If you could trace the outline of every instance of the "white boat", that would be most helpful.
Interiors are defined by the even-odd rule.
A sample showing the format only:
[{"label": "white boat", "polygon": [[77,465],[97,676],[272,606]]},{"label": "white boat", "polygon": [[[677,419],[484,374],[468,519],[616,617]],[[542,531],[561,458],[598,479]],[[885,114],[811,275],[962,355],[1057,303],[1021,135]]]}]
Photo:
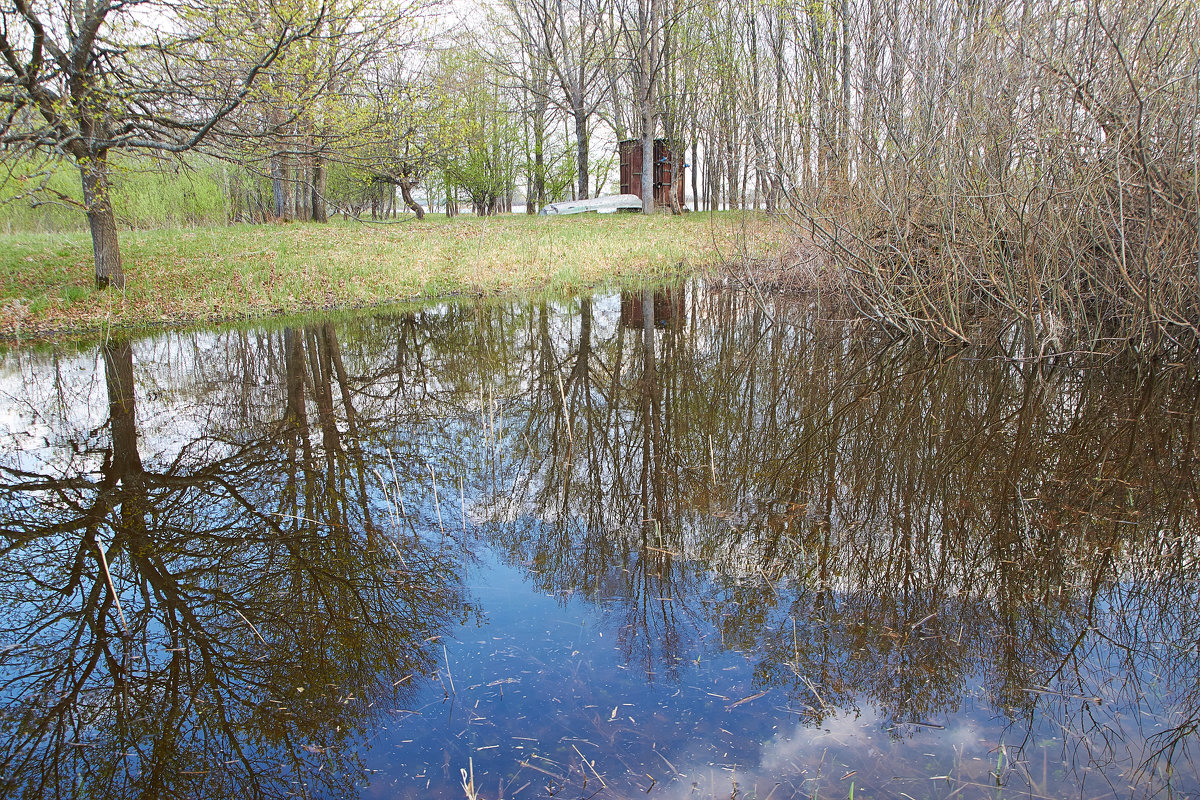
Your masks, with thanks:
[{"label": "white boat", "polygon": [[641,197],[633,194],[621,194],[574,201],[565,201],[548,204],[540,211],[540,215],[563,215],[593,212],[604,214],[625,210],[633,210],[640,211],[642,207]]}]

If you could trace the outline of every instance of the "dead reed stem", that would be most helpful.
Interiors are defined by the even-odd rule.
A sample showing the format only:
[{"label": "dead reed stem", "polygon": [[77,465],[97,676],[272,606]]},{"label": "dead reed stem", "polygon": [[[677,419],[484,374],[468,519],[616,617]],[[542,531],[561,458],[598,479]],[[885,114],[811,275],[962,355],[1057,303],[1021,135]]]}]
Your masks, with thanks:
[{"label": "dead reed stem", "polygon": [[439,528],[444,535],[445,532],[441,513],[435,474],[432,465],[427,464],[430,473],[436,514],[438,519]]}]

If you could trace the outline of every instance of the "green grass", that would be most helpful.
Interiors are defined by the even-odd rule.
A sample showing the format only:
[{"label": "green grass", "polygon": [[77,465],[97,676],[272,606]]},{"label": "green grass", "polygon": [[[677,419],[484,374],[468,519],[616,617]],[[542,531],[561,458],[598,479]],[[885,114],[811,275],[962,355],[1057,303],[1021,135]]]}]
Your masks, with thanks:
[{"label": "green grass", "polygon": [[109,324],[132,327],[238,319],[312,309],[369,306],[418,297],[542,290],[568,294],[615,282],[650,281],[691,274],[736,257],[747,247],[760,256],[772,250],[777,237],[770,224],[750,214],[688,214],[684,216],[594,215],[554,218],[513,215],[484,219],[431,217],[422,223],[408,221],[386,225],[351,223],[269,225],[122,231],[120,239],[127,280],[126,292],[94,290],[91,241],[86,233],[0,234],[0,335],[11,337],[90,331]]},{"label": "green grass", "polygon": [[[224,224],[227,212],[222,184],[233,168],[198,157],[189,158],[187,165],[172,161],[156,161],[146,158],[115,157],[111,162],[112,201],[119,224],[131,228],[155,228],[201,224]],[[24,158],[0,171],[0,233],[44,233],[87,232],[87,221],[81,210],[82,188],[78,169],[65,162],[47,164]],[[28,201],[34,197],[41,201],[37,206]],[[46,191],[36,191],[44,182]],[[72,199],[74,204],[67,202],[63,197]]]}]

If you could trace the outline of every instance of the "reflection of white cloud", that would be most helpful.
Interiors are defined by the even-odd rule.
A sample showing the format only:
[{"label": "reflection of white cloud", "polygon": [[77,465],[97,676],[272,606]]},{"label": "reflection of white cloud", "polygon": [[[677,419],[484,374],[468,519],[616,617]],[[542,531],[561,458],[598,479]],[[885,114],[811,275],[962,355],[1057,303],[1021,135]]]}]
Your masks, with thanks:
[{"label": "reflection of white cloud", "polygon": [[102,372],[97,384],[96,367],[100,359],[94,354],[27,353],[13,350],[0,361],[0,440],[3,446],[3,463],[14,469],[32,473],[61,474],[67,470],[67,464],[77,464],[83,461],[93,467],[99,464],[99,457],[80,456],[79,448],[63,446],[62,429],[67,428],[78,433],[73,440],[82,443],[89,439],[91,431],[102,425],[107,416],[107,405],[95,401],[95,397],[106,398]]},{"label": "reflection of white cloud", "polygon": [[[71,352],[47,351],[9,351],[0,361],[0,464],[14,469],[49,475],[96,472],[100,468],[102,452],[108,445],[109,399],[104,358],[98,345]],[[213,418],[246,407],[283,407],[276,386],[270,382],[247,384],[228,334],[198,333],[183,337],[171,333],[142,337],[133,343],[134,392],[139,451],[143,458],[169,464],[213,428]],[[229,449],[229,445],[209,443],[209,447]]]},{"label": "reflection of white cloud", "polygon": [[[950,730],[938,730],[936,743],[923,739],[891,741],[884,718],[871,708],[858,712],[838,712],[826,719],[818,729],[798,723],[762,743],[756,764],[744,764],[735,768],[715,762],[710,753],[693,752],[676,763],[682,775],[658,796],[674,800],[694,800],[735,797],[782,798],[822,796],[846,796],[853,781],[861,790],[866,785],[881,786],[896,778],[897,769],[912,776],[907,780],[925,781],[940,771],[932,766],[947,763],[956,754],[970,758],[987,752],[988,747],[977,725],[966,718]],[[932,768],[921,772],[923,764]]]},{"label": "reflection of white cloud", "polygon": [[819,729],[797,723],[787,731],[780,731],[761,745],[757,765],[745,764],[735,769],[714,762],[709,756],[689,754],[678,767],[684,778],[679,778],[661,795],[672,800],[695,800],[699,798],[762,797],[788,798],[799,795],[809,798],[818,784],[839,783],[839,778],[854,767],[847,767],[832,754],[848,749],[862,758],[876,754],[876,743],[882,737],[881,720],[873,711],[859,713],[841,712],[829,717]]}]

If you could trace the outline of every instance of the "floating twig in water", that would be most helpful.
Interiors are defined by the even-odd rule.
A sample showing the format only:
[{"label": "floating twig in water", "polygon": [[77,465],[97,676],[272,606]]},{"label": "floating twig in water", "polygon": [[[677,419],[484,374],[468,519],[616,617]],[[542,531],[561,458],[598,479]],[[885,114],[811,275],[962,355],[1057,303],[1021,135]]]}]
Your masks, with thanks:
[{"label": "floating twig in water", "polygon": [[677,777],[685,777],[661,752],[654,748],[654,752],[661,758]]},{"label": "floating twig in water", "polygon": [[768,694],[769,690],[764,690],[755,694],[736,701],[725,706],[726,710],[730,710],[738,706],[751,702]]},{"label": "floating twig in water", "polygon": [[237,615],[248,625],[255,635],[264,646],[268,645],[257,629],[250,620],[243,615],[241,611],[235,608],[234,610]]},{"label": "floating twig in water", "polygon": [[915,630],[921,627],[927,622],[933,619],[938,616],[938,612],[936,611],[929,614],[918,621],[911,626],[911,630]]},{"label": "floating twig in water", "polygon": [[460,769],[460,773],[462,778],[462,785],[465,793],[468,800],[478,800],[478,794],[474,783],[473,768],[473,759],[469,758],[470,773],[465,769]]},{"label": "floating twig in water", "polygon": [[536,765],[527,760],[523,760],[519,762],[520,766],[532,769],[558,781],[565,784],[566,779],[559,775]]},{"label": "floating twig in water", "polygon": [[596,770],[593,763],[589,763],[588,761],[573,743],[572,747],[579,756],[585,765],[590,768],[592,772],[600,782],[603,788],[608,788],[606,783],[600,774]]},{"label": "floating twig in water", "polygon": [[114,600],[115,605],[118,611],[123,632],[125,636],[129,636],[129,631],[126,619],[113,581],[111,575],[104,550],[99,542],[95,542],[96,547],[100,557],[100,562],[103,568],[107,584]]}]

